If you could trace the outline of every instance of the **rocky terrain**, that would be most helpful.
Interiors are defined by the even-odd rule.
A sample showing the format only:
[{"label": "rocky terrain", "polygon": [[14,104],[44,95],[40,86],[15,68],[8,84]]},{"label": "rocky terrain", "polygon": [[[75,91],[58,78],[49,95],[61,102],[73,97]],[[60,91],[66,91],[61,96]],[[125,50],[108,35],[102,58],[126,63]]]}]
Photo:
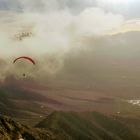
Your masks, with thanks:
[{"label": "rocky terrain", "polygon": [[117,116],[110,116],[96,112],[85,112],[81,113],[71,112],[63,112],[58,111],[52,113],[46,118],[39,123],[34,127],[30,127],[22,124],[16,121],[15,121],[9,117],[1,115],[0,118],[0,139],[3,140],[140,140],[140,135],[139,133],[140,129],[139,125],[140,123],[140,119],[138,118],[127,117]]}]

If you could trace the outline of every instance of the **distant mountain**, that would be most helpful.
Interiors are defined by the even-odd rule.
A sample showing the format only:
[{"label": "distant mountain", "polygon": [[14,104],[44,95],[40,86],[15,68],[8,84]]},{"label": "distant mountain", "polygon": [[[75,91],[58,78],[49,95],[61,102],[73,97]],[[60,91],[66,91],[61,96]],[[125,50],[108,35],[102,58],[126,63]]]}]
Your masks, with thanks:
[{"label": "distant mountain", "polygon": [[135,132],[135,127],[131,128],[131,123],[130,125],[126,125],[130,123],[128,122],[126,123],[125,121],[121,119],[116,116],[116,117],[104,115],[96,112],[87,112],[83,113],[67,112],[54,112],[45,119],[39,123],[36,127],[42,128],[46,128],[59,134],[61,133],[62,134],[68,139],[66,140],[140,140],[140,135],[137,135],[139,134]]}]

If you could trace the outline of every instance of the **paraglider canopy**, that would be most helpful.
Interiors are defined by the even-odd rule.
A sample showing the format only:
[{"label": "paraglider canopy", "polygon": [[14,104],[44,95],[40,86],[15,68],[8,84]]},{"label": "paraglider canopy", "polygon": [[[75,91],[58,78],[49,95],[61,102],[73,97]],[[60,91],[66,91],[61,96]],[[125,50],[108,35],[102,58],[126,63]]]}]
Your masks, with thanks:
[{"label": "paraglider canopy", "polygon": [[26,56],[22,56],[17,58],[12,62],[15,63],[19,60],[22,59],[24,59],[30,62],[34,65],[36,64],[34,60],[31,58]]}]

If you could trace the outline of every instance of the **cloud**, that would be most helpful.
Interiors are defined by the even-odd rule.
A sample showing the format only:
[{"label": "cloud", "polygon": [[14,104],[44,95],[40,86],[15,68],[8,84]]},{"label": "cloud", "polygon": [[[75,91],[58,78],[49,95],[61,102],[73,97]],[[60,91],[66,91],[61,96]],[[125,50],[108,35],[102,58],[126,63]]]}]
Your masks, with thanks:
[{"label": "cloud", "polygon": [[[140,79],[139,75],[140,69],[139,54],[140,50],[139,45],[140,42],[139,37],[140,33],[138,32],[126,32],[126,33],[114,35],[115,36],[106,36],[99,38],[89,37],[82,41],[81,44],[81,48],[77,50],[72,50],[66,55],[64,60],[63,69],[57,73],[57,79],[58,83],[57,84],[61,83],[61,82],[65,85],[69,85],[79,87],[79,88],[83,87],[88,88],[86,87],[93,88],[94,90],[98,89],[97,90],[113,94],[120,92],[121,95],[124,88],[123,93],[127,93],[127,94],[139,91],[139,87],[138,82]],[[138,89],[134,91],[133,90],[133,89]]]},{"label": "cloud", "polygon": [[77,14],[84,10],[88,8],[95,7],[97,7],[105,10],[106,11],[110,11],[108,12],[119,14],[131,19],[132,18],[139,18],[140,8],[140,1],[136,0],[128,1],[124,3],[119,3],[103,0],[58,0],[60,1],[56,0],[34,0],[0,0],[0,10],[5,10],[21,12],[42,12],[46,11],[48,12],[60,10],[69,9],[73,14]]},{"label": "cloud", "polygon": [[28,11],[33,12],[38,12],[51,11],[62,10],[67,8],[73,12],[79,12],[90,6],[94,6],[96,3],[96,1],[94,0],[81,0],[83,1],[77,0],[58,0],[60,1],[54,0],[39,0],[41,1],[35,0],[21,0],[23,1],[19,0],[0,0],[0,9],[2,10],[6,10],[22,12]]},{"label": "cloud", "polygon": [[[54,11],[50,13],[47,12],[43,14],[41,13],[34,13],[30,12],[18,13],[9,14],[9,12],[2,12],[2,17],[0,22],[1,28],[1,40],[2,46],[6,46],[0,48],[1,49],[3,53],[2,54],[6,55],[7,52],[9,56],[9,51],[12,55],[13,52],[19,54],[25,53],[29,54],[34,53],[32,54],[36,55],[44,53],[51,53],[55,52],[64,53],[70,49],[75,45],[74,43],[80,38],[84,36],[101,35],[103,35],[107,33],[114,28],[119,28],[123,22],[123,17],[119,15],[114,15],[110,13],[107,13],[102,10],[98,8],[89,8],[84,10],[84,11],[77,15],[73,15],[70,11],[65,9],[65,10]],[[26,33],[27,32],[32,33],[32,37],[26,37],[19,41],[14,39],[14,36],[24,34],[24,32]],[[109,23],[104,21],[110,21]]]},{"label": "cloud", "polygon": [[108,0],[97,0],[97,6],[105,10],[105,11],[109,11],[113,13],[121,14],[122,15],[126,18],[131,19],[139,18],[140,14],[139,16],[140,10],[140,1],[136,0],[124,0],[124,3],[123,1],[115,0],[114,1]]},{"label": "cloud", "polygon": [[[88,71],[92,75],[91,72],[92,70],[88,62],[83,64],[83,62],[88,61],[92,61],[94,57],[92,53],[88,52],[94,46],[97,45],[96,49],[101,46],[97,43],[100,39],[100,42],[106,46],[110,46],[112,41],[108,43],[105,42],[104,39],[115,32],[120,33],[125,30],[128,23],[122,15],[114,14],[110,12],[107,12],[102,9],[97,7],[91,6],[93,1],[83,1],[80,10],[75,14],[69,9],[70,5],[74,7],[73,3],[77,2],[79,4],[80,1],[67,1],[61,0],[60,4],[55,0],[51,0],[46,2],[45,0],[39,1],[31,0],[29,1],[26,0],[22,1],[18,1],[19,7],[22,7],[22,12],[12,11],[1,11],[0,13],[1,17],[0,22],[0,42],[1,44],[0,49],[0,53],[1,59],[6,62],[5,67],[2,65],[0,66],[3,71],[0,77],[4,78],[5,77],[12,74],[18,76],[16,77],[21,77],[22,73],[26,72],[28,76],[36,78],[45,79],[45,77],[55,77],[59,73],[67,73],[65,71],[67,67],[72,69],[77,67],[81,68],[80,74],[86,76]],[[34,58],[37,63],[36,68],[23,62],[20,64],[13,65],[13,59],[22,55],[26,55]],[[136,22],[132,22],[128,29],[133,30],[136,26]],[[70,60],[73,60],[72,64],[67,66],[66,63],[70,64]],[[23,35],[31,32],[31,36]],[[87,56],[87,59],[84,59],[83,55]],[[85,49],[85,53],[80,51]],[[73,73],[78,73],[75,69]],[[114,41],[113,45],[118,43]],[[86,68],[87,72],[82,70]],[[89,78],[93,76],[87,75]],[[92,41],[91,40],[95,41],[95,45]],[[38,10],[35,9],[39,6]],[[76,53],[76,56],[72,55]],[[22,37],[22,39],[19,38]]]},{"label": "cloud", "polygon": [[[101,35],[105,34],[111,30],[112,30],[121,26],[122,23],[123,25],[124,20],[122,16],[120,15],[115,15],[111,13],[107,13],[102,10],[103,9],[95,8],[89,8],[87,9],[86,9],[81,13],[77,19],[77,27],[80,32],[80,34],[85,34],[83,35],[89,34],[90,36],[95,34],[96,35]],[[107,22],[108,21],[110,22]]]},{"label": "cloud", "polygon": [[128,20],[123,23],[122,26],[121,26],[117,29],[116,30],[112,30],[112,32],[110,32],[110,35],[121,34],[122,33],[131,32],[135,32],[135,31],[139,32],[140,30],[140,20],[138,19],[134,19],[136,20]]}]

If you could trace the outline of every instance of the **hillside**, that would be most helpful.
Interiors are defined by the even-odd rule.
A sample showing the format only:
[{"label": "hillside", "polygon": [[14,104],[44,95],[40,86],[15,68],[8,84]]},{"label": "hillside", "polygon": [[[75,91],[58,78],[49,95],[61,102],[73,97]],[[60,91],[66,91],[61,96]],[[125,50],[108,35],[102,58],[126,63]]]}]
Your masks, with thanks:
[{"label": "hillside", "polygon": [[22,125],[19,123],[14,121],[10,118],[5,116],[0,116],[0,140],[18,140],[22,138],[25,140],[51,140],[55,139],[55,138],[52,132],[45,130],[45,131],[43,130],[35,129]]},{"label": "hillside", "polygon": [[51,130],[57,133],[60,133],[64,135],[67,139],[68,140],[140,140],[140,136],[133,131],[135,131],[135,127],[131,128],[131,123],[129,126],[129,121],[126,123],[123,119],[117,118],[119,117],[108,116],[95,112],[76,113],[74,112],[54,112],[36,126],[37,127],[42,128],[46,128]]},{"label": "hillside", "polygon": [[22,138],[22,139],[27,140],[140,140],[140,133],[139,135],[140,127],[139,129],[140,120],[135,118],[118,116],[110,116],[102,114],[95,112],[85,112],[81,113],[71,112],[58,112],[58,111],[50,114],[47,118],[43,120],[35,127],[31,127],[24,125],[21,124],[6,116],[0,115],[0,139],[3,140],[18,140]]},{"label": "hillside", "polygon": [[[47,99],[43,96],[35,92],[31,92],[31,91],[25,89],[24,86],[20,86],[22,85],[21,81],[11,79],[9,80],[8,78],[8,80],[1,84],[0,87],[0,113],[3,114],[17,118],[18,121],[19,119],[22,123],[27,124],[34,125],[34,123],[39,122],[42,118],[43,116],[47,116],[52,110],[52,109],[45,105],[44,105]],[[31,120],[33,121],[30,121]]]}]

